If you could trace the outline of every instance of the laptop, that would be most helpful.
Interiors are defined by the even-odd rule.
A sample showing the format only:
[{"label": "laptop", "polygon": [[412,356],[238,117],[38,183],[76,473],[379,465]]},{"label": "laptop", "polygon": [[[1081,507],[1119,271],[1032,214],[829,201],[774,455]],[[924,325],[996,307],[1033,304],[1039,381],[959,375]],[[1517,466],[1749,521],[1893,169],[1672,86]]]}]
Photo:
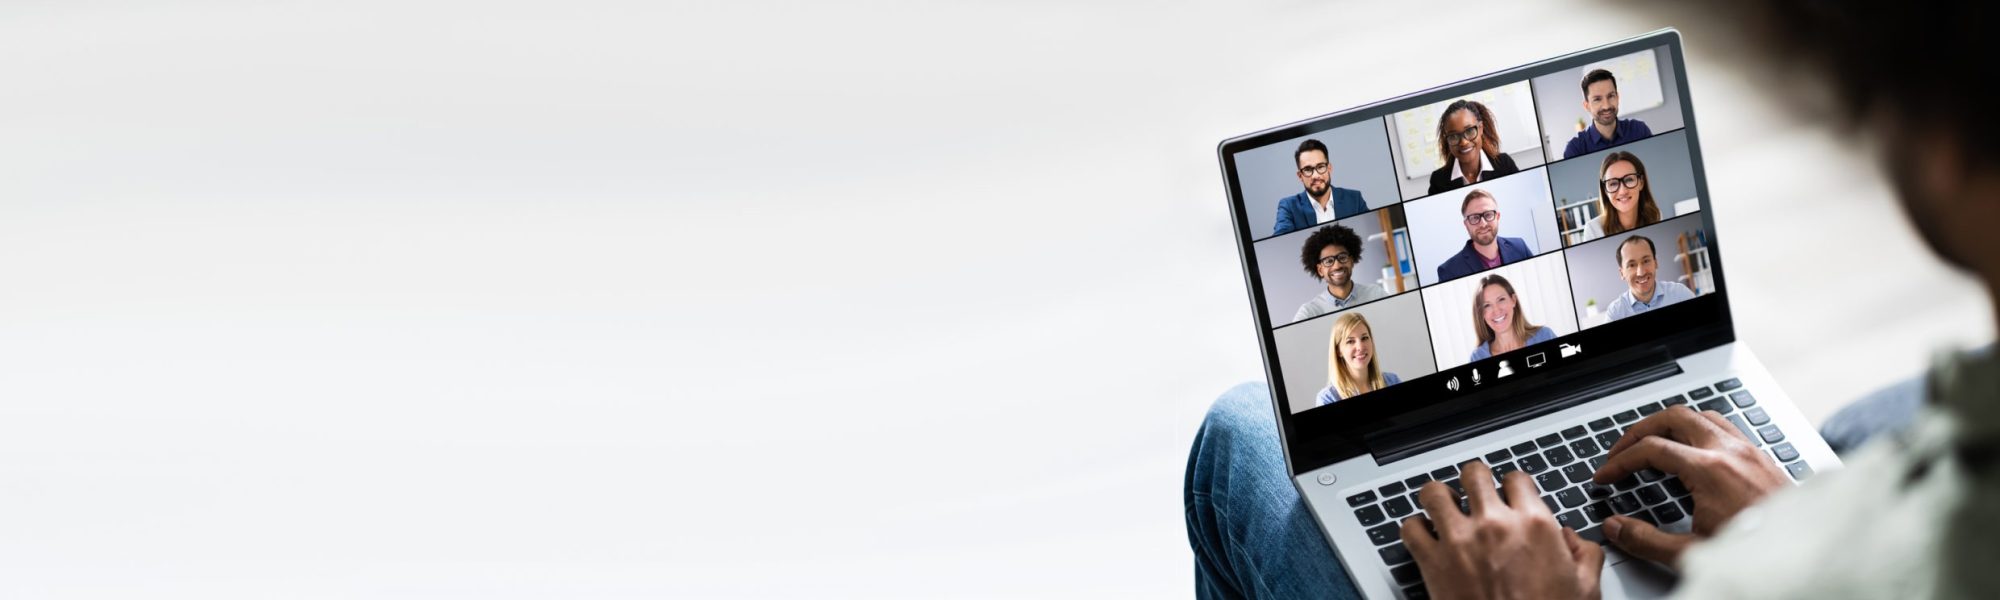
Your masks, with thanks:
[{"label": "laptop", "polygon": [[[1649,470],[1607,487],[1589,482],[1611,445],[1639,419],[1677,404],[1719,412],[1797,482],[1840,466],[1839,460],[1733,330],[1720,232],[1704,172],[1679,33],[1667,30],[1226,140],[1217,148],[1286,459],[1300,494],[1356,585],[1369,598],[1425,598],[1422,575],[1399,540],[1399,521],[1419,511],[1415,490],[1434,479],[1460,490],[1457,465],[1480,458],[1501,474],[1517,469],[1533,475],[1558,522],[1602,544],[1601,522],[1612,513],[1631,515],[1685,533],[1694,504],[1679,479]],[[1658,597],[1675,584],[1670,570],[1608,547],[1602,590],[1607,597]]]}]

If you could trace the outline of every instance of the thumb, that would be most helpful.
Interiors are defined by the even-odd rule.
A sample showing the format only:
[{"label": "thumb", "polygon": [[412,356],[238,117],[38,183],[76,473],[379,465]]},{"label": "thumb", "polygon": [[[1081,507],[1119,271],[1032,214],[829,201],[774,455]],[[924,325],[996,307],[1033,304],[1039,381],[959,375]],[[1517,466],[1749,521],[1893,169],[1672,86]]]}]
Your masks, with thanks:
[{"label": "thumb", "polygon": [[1693,541],[1693,536],[1663,532],[1651,524],[1625,516],[1613,516],[1605,521],[1603,529],[1607,539],[1623,550],[1635,556],[1670,566],[1677,566],[1681,554]]},{"label": "thumb", "polygon": [[1570,546],[1573,560],[1576,566],[1578,580],[1585,592],[1582,597],[1589,598],[1599,597],[1600,576],[1605,560],[1604,550],[1597,544],[1585,541],[1573,530],[1565,528],[1563,532]]}]

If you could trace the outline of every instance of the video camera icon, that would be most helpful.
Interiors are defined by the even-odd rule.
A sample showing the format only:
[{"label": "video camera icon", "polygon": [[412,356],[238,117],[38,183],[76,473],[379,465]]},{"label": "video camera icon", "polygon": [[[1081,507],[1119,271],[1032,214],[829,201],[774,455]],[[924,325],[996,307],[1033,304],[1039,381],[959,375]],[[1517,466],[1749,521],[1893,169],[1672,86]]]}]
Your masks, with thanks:
[{"label": "video camera icon", "polygon": [[1559,355],[1563,358],[1567,358],[1580,353],[1581,351],[1580,345],[1576,344],[1570,344],[1564,343],[1559,346]]}]

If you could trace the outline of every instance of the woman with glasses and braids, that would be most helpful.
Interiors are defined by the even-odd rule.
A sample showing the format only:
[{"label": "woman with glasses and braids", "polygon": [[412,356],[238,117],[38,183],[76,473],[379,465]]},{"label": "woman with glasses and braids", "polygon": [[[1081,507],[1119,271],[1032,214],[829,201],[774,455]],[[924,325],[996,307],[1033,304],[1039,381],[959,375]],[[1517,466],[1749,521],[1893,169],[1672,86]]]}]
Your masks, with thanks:
[{"label": "woman with glasses and braids", "polygon": [[1440,117],[1437,132],[1440,156],[1445,164],[1431,175],[1428,194],[1437,194],[1485,181],[1491,178],[1515,173],[1519,170],[1512,158],[1500,150],[1500,140],[1495,118],[1490,109],[1480,102],[1468,100],[1458,100],[1449,105]]},{"label": "woman with glasses and braids", "polygon": [[1600,193],[1597,204],[1598,215],[1586,223],[1580,241],[1587,241],[1628,231],[1659,222],[1662,215],[1646,182],[1646,170],[1639,158],[1630,152],[1616,151],[1607,155],[1602,162],[1599,180]]}]

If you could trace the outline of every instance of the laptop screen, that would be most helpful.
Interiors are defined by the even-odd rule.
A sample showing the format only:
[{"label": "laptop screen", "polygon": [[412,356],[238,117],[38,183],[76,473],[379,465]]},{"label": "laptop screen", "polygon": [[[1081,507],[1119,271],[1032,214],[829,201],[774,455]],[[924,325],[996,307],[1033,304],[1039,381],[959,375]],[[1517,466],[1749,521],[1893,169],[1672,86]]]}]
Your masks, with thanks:
[{"label": "laptop screen", "polygon": [[1643,346],[1697,325],[1728,325],[1714,245],[1675,35],[1668,33],[1537,64],[1225,142],[1221,153],[1273,391],[1285,413],[1301,416],[1342,413],[1373,419],[1577,366],[1594,357]]}]

